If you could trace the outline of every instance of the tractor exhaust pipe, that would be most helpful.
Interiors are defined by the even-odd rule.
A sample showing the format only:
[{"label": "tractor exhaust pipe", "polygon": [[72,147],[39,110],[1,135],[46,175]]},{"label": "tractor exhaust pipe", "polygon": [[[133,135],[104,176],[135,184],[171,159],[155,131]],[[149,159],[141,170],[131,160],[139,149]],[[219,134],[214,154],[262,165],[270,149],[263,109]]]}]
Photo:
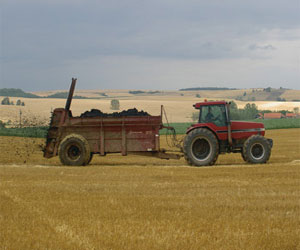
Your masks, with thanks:
[{"label": "tractor exhaust pipe", "polygon": [[70,88],[67,100],[65,107],[65,110],[68,111],[70,110],[70,108],[74,92],[77,79],[76,78],[72,78],[72,82]]},{"label": "tractor exhaust pipe", "polygon": [[226,107],[226,118],[227,122],[228,136],[228,141],[230,149],[231,149],[233,144],[232,139],[231,123],[230,118],[230,103],[228,104],[227,102]]}]

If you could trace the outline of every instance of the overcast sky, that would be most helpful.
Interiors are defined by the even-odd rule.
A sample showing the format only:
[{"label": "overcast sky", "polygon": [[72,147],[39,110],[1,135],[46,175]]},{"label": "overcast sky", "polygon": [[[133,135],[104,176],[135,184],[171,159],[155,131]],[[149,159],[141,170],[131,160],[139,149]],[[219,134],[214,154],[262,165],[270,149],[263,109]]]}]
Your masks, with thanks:
[{"label": "overcast sky", "polygon": [[8,87],[21,88],[27,91],[62,89],[68,89],[72,77],[78,77],[78,89],[176,89],[188,87],[203,87],[214,86],[235,88],[282,87],[300,89],[300,0],[294,0],[172,0],[111,0],[107,1],[97,0],[2,0],[0,4],[1,8],[1,36],[0,41],[1,51],[0,88]]}]

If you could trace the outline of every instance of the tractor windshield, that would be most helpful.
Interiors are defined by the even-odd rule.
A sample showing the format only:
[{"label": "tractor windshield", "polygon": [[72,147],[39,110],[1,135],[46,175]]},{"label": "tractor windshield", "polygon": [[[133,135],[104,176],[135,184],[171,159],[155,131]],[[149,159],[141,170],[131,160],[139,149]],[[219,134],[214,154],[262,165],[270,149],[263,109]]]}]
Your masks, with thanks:
[{"label": "tractor windshield", "polygon": [[202,106],[200,110],[199,123],[213,123],[217,126],[226,126],[226,119],[225,106],[223,105],[210,105],[206,106]]}]

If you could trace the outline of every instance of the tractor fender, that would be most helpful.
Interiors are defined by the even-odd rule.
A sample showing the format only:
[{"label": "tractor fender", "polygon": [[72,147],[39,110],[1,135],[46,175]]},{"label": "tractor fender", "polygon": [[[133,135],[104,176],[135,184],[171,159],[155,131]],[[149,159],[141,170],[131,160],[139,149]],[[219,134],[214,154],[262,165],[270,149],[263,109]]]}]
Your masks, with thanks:
[{"label": "tractor fender", "polygon": [[219,142],[220,140],[220,139],[215,131],[209,124],[204,124],[206,125],[199,125],[201,126],[193,125],[189,128],[187,129],[186,134],[188,134],[192,131],[199,128],[205,128],[209,130],[215,135]]}]

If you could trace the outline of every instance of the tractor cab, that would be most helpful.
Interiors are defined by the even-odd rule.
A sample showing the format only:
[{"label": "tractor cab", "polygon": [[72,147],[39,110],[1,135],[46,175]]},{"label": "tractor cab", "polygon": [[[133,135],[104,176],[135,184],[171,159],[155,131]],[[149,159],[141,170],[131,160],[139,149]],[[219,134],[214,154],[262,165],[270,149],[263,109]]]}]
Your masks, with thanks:
[{"label": "tractor cab", "polygon": [[230,122],[229,115],[228,107],[228,103],[224,102],[204,102],[205,105],[202,104],[204,103],[198,103],[194,106],[198,109],[200,109],[199,119],[198,122],[201,123],[212,123],[219,127],[226,126]]}]

